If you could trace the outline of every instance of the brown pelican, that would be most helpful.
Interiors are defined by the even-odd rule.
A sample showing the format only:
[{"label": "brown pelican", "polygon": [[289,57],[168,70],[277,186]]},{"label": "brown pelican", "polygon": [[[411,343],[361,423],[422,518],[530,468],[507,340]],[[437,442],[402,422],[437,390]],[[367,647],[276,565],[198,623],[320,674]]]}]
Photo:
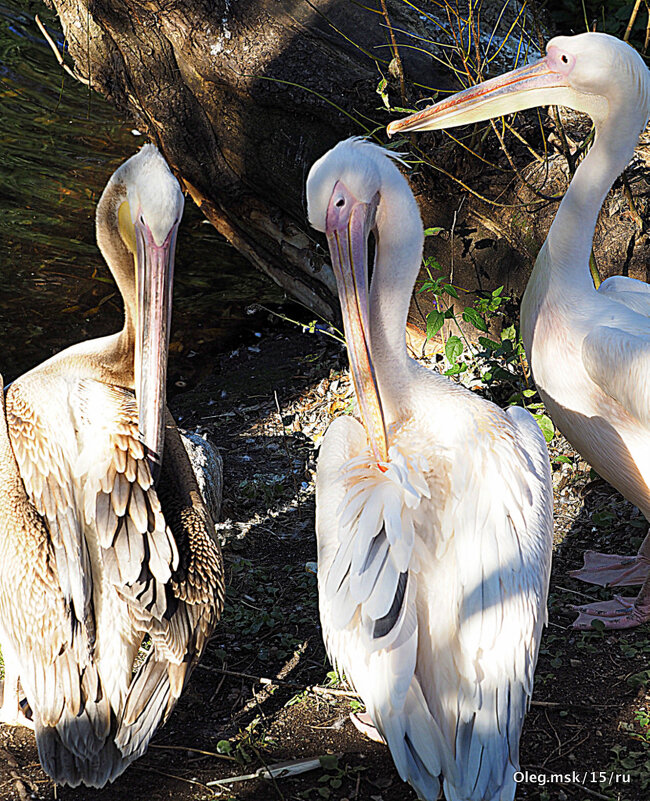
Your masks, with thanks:
[{"label": "brown pelican", "polygon": [[[390,151],[353,138],[339,144],[313,165],[306,184],[310,224],[326,233],[339,290],[351,368],[363,424],[348,416],[334,419],[322,442],[316,479],[319,598],[321,621],[328,653],[359,692],[376,727],[387,743],[401,777],[412,784],[421,799],[436,800],[442,776],[446,798],[481,801],[513,799],[520,734],[533,686],[533,676],[546,609],[552,542],[552,495],[548,454],[543,436],[529,413],[519,407],[504,411],[435,372],[425,369],[406,355],[405,326],[411,292],[421,264],[423,230],[416,202]],[[376,256],[369,299],[367,289],[367,240],[372,230],[376,240]]]},{"label": "brown pelican", "polygon": [[[168,718],[220,615],[224,593],[222,559],[212,523],[200,497],[178,430],[165,406],[165,383],[175,242],[184,202],[180,187],[157,148],[147,145],[117,169],[103,192],[97,208],[97,242],[124,297],[125,323],[120,333],[71,346],[14,381],[7,390],[0,427],[0,638],[6,673],[2,721],[19,723],[18,678],[31,710],[41,765],[56,782],[103,787],[143,753],[154,731]],[[134,662],[145,637],[150,642],[146,658],[134,674]]]},{"label": "brown pelican", "polygon": [[[390,123],[389,133],[450,127],[544,104],[564,105],[591,115],[595,126],[595,142],[575,173],[537,259],[521,304],[522,336],[537,388],[554,422],[581,455],[650,520],[650,287],[643,282],[619,275],[608,279],[596,290],[590,275],[589,260],[598,213],[612,184],[630,160],[650,113],[650,74],[641,57],[627,44],[604,33],[586,33],[570,37],[557,37],[550,41],[544,59],[459,93],[406,119]],[[650,535],[646,537],[635,558],[586,552],[584,567],[573,575],[586,581],[604,585],[642,585],[636,599],[617,596],[615,600],[583,606],[575,627],[588,628],[593,620],[600,620],[609,628],[630,628],[650,619]]]}]

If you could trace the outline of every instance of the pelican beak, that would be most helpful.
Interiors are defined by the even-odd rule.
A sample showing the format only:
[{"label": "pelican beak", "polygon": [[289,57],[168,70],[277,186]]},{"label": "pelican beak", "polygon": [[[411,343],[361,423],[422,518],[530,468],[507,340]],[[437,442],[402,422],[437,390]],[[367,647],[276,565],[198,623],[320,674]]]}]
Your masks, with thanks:
[{"label": "pelican beak", "polygon": [[178,222],[173,225],[162,245],[157,244],[149,227],[142,219],[135,221],[136,253],[137,315],[135,362],[135,389],[139,415],[139,429],[148,451],[150,466],[155,481],[159,478],[164,442],[164,416],[166,401],[166,380],[171,314],[175,248]]},{"label": "pelican beak", "polygon": [[380,463],[388,461],[388,450],[385,422],[369,345],[368,282],[368,238],[375,224],[378,195],[368,203],[359,201],[340,180],[335,186],[327,209],[326,232],[333,268],[337,283],[352,376],[363,422],[376,460]]},{"label": "pelican beak", "polygon": [[425,109],[400,120],[391,122],[387,127],[388,136],[401,133],[449,128],[490,119],[541,105],[561,105],[568,86],[566,75],[551,67],[548,56],[538,61],[459,92]]}]

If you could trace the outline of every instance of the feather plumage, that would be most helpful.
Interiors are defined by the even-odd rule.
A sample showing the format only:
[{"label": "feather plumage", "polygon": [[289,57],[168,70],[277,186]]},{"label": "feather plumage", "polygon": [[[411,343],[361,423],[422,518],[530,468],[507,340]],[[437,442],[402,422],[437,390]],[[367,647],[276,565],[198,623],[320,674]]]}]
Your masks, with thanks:
[{"label": "feather plumage", "polygon": [[[172,243],[184,201],[178,185],[156,148],[146,147],[115,172],[96,210],[98,240],[125,300],[125,326],[119,334],[73,346],[13,382],[0,406],[0,620],[0,641],[14,688],[19,678],[34,716],[34,727],[42,766],[57,783],[102,787],[145,750],[153,733],[168,717],[212,633],[223,606],[223,567],[216,535],[174,421],[164,408],[151,427],[143,423],[147,404],[140,415],[133,390],[137,311],[134,260],[121,234],[122,217],[117,211],[132,204],[149,242]],[[152,428],[154,441],[159,422],[166,430],[159,481],[154,485],[144,431]],[[151,636],[150,652],[134,677],[134,661],[145,634]]]},{"label": "feather plumage", "polygon": [[[543,436],[528,411],[505,412],[437,374],[426,370],[407,358],[404,335],[409,294],[419,266],[423,239],[419,216],[407,183],[381,149],[352,140],[340,144],[314,166],[307,184],[311,223],[327,231],[338,272],[354,271],[340,297],[345,321],[361,308],[359,326],[368,342],[368,370],[354,364],[364,345],[348,343],[357,390],[377,397],[358,404],[362,410],[380,408],[361,423],[348,417],[334,420],[321,443],[316,481],[319,601],[324,640],[331,659],[357,689],[373,722],[386,741],[401,777],[412,784],[421,799],[436,800],[442,782],[448,801],[509,801],[514,797],[520,733],[530,695],[541,632],[545,620],[552,538],[552,494],[548,456]],[[364,317],[364,297],[347,298],[348,286],[364,286],[365,253],[353,236],[337,251],[338,240],[348,230],[365,237],[374,224],[377,246],[367,323]],[[379,431],[386,421],[387,460],[377,459]]]}]

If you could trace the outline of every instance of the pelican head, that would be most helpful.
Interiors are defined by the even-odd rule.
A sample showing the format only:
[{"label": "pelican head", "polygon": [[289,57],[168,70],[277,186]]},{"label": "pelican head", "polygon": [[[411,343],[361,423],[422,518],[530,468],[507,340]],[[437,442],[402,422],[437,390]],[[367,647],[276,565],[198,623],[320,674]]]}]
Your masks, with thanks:
[{"label": "pelican head", "polygon": [[308,217],[312,226],[326,234],[333,268],[337,283],[352,374],[362,417],[377,462],[387,462],[387,438],[383,412],[370,350],[368,299],[368,240],[383,212],[381,199],[395,181],[405,180],[386,155],[396,158],[394,153],[360,139],[354,138],[341,142],[317,161],[311,168],[307,182]]},{"label": "pelican head", "polygon": [[155,476],[158,470],[163,446],[163,420],[170,325],[176,237],[184,206],[184,197],[178,182],[155,146],[147,145],[121,165],[111,178],[105,192],[117,189],[117,225],[121,238],[133,257],[135,272],[135,341],[134,386],[138,405],[140,430],[149,451]]},{"label": "pelican head", "polygon": [[590,32],[572,36],[557,36],[548,43],[545,58],[462,91],[408,117],[389,123],[388,134],[440,129],[476,122],[542,105],[563,105],[588,114],[597,125],[609,117],[612,111],[639,114],[639,124],[644,127],[650,112],[650,75],[640,55],[628,44],[608,34]]}]

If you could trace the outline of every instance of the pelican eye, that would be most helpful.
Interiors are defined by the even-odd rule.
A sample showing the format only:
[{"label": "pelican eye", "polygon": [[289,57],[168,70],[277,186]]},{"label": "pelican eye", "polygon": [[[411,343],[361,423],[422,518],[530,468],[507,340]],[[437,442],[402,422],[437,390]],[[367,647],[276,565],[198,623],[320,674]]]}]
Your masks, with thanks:
[{"label": "pelican eye", "polygon": [[561,61],[565,64],[567,64],[569,60],[566,54],[562,54],[561,59]]},{"label": "pelican eye", "polygon": [[140,221],[144,226],[145,222],[143,214],[141,214],[139,220],[140,218]]},{"label": "pelican eye", "polygon": [[345,198],[341,197],[336,201],[335,205],[340,208],[344,206],[345,204]]}]

